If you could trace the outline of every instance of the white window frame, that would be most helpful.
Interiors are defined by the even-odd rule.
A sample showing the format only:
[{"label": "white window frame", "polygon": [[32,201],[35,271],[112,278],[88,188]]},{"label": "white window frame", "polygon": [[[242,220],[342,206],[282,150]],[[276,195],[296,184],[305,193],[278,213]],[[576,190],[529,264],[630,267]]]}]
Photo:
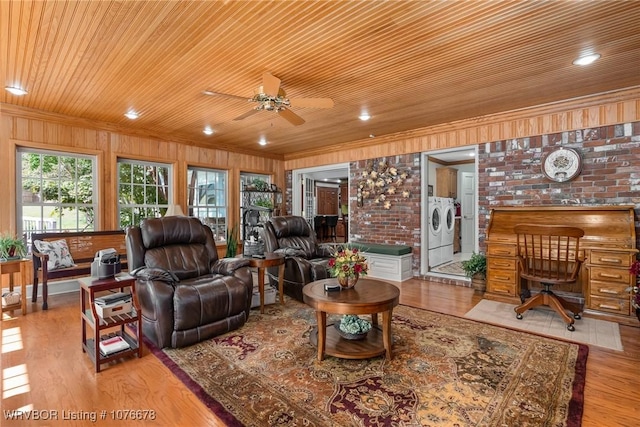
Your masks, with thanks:
[{"label": "white window frame", "polygon": [[[23,147],[19,147],[16,152],[16,192],[17,196],[16,205],[16,229],[18,235],[26,234],[28,247],[30,247],[32,233],[72,231],[92,231],[98,229],[100,211],[98,204],[97,156],[50,150],[46,150]],[[42,195],[32,195],[29,201],[28,194],[23,191],[23,185],[26,180],[35,179],[42,181],[44,180],[63,181],[64,177],[59,176],[55,177],[44,177],[41,170],[38,176],[23,176],[22,165],[23,154],[62,157],[87,160],[91,161],[91,176],[92,184],[91,203],[68,203],[44,201]],[[63,223],[63,218],[71,216],[64,213],[74,206],[88,208],[93,211],[93,224],[82,225],[81,216],[79,209],[72,209],[72,215],[76,216],[75,225],[70,225],[68,219]],[[24,216],[24,209],[30,207],[40,207],[40,215]],[[57,208],[60,213],[58,218],[47,217],[44,213],[52,208]]]},{"label": "white window frame", "polygon": [[[188,215],[199,218],[203,224],[207,225],[212,229],[216,242],[222,242],[226,240],[226,233],[228,221],[228,172],[224,170],[212,169],[192,166],[188,166],[187,171],[187,203]],[[203,185],[207,187],[204,191],[206,196],[210,190],[210,185],[215,193],[215,203],[209,203],[208,196],[204,201],[201,194]],[[192,175],[195,171],[198,181],[196,186],[191,186]],[[203,180],[199,175],[201,172],[207,175]]]}]

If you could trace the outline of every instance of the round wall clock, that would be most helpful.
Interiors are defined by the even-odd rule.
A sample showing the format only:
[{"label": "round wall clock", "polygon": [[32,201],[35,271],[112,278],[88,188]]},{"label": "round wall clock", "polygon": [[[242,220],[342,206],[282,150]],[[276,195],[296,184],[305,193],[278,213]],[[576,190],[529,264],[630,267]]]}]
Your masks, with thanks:
[{"label": "round wall clock", "polygon": [[551,152],[543,159],[542,170],[546,177],[557,182],[563,182],[571,180],[578,176],[580,174],[582,165],[582,160],[579,153],[573,149],[560,147]]}]

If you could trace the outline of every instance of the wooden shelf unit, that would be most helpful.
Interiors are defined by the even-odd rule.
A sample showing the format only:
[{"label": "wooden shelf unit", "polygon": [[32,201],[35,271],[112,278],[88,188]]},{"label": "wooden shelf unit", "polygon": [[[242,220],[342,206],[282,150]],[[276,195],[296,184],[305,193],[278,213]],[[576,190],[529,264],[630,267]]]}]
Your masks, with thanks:
[{"label": "wooden shelf unit", "polygon": [[[135,278],[126,274],[121,274],[111,278],[98,280],[91,277],[84,277],[79,280],[81,289],[82,350],[89,355],[94,364],[96,372],[101,372],[101,364],[132,355],[142,358],[142,330],[140,309],[135,289]],[[122,292],[129,287],[132,297],[132,310],[128,313],[123,313],[111,317],[99,318],[95,306],[95,298],[109,291],[118,290]],[[123,337],[129,344],[130,348],[107,355],[100,354],[99,344],[101,340],[117,336]],[[87,336],[89,328],[93,331],[91,336]],[[98,323],[94,319],[99,319]]]}]

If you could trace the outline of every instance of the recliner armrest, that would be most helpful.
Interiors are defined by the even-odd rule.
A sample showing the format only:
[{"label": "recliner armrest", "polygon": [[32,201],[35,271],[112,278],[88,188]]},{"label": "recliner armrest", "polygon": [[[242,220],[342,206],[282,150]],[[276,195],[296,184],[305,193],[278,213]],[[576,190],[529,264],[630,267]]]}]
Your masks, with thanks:
[{"label": "recliner armrest", "polygon": [[217,260],[213,265],[211,271],[215,273],[229,276],[234,274],[235,270],[240,269],[238,268],[249,266],[250,262],[248,259],[242,258],[223,258]]}]

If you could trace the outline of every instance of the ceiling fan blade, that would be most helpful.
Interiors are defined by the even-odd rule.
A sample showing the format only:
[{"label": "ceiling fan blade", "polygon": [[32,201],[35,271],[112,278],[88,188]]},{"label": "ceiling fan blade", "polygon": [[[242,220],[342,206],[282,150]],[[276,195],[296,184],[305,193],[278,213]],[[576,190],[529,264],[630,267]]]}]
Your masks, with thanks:
[{"label": "ceiling fan blade", "polygon": [[334,108],[334,103],[331,98],[289,98],[289,101],[292,107],[323,108]]},{"label": "ceiling fan blade", "polygon": [[233,119],[235,121],[244,119],[258,112],[260,110],[256,109],[251,109],[245,113]]},{"label": "ceiling fan blade", "polygon": [[236,99],[241,99],[245,101],[249,100],[248,99],[248,98],[240,96],[228,94],[206,90],[202,92],[202,93],[209,96],[219,96]]},{"label": "ceiling fan blade", "polygon": [[276,96],[278,95],[281,82],[282,81],[268,72],[263,73],[263,86],[264,94],[272,96]]},{"label": "ceiling fan blade", "polygon": [[305,120],[303,119],[292,111],[288,109],[284,108],[286,109],[279,110],[278,113],[279,115],[288,121],[292,124],[296,126],[301,125],[305,123]]}]

